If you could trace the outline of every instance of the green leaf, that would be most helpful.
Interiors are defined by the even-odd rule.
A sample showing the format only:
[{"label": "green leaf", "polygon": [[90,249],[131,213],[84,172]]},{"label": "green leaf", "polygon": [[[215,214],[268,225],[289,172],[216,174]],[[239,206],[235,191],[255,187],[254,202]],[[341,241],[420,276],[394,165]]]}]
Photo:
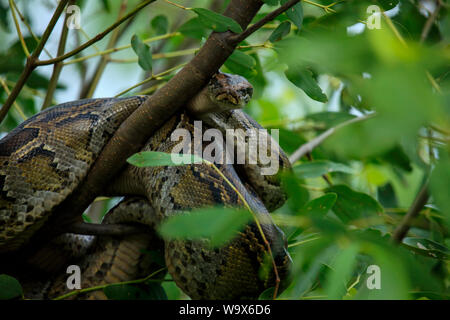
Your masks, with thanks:
[{"label": "green leaf", "polygon": [[278,5],[279,0],[261,0],[266,4],[271,6],[275,6]]},{"label": "green leaf", "polygon": [[200,20],[206,27],[211,29],[217,32],[225,32],[229,30],[235,33],[239,33],[243,31],[240,25],[236,21],[231,18],[222,15],[210,10],[203,8],[193,8],[192,10],[197,14]]},{"label": "green leaf", "polygon": [[[297,26],[298,30],[302,29],[303,15],[303,8],[301,3],[298,3],[286,11],[286,14],[291,21]],[[280,4],[282,5],[291,0],[281,0]]]},{"label": "green leaf", "polygon": [[290,68],[284,72],[289,81],[290,81],[295,85],[301,89],[311,98],[317,101],[322,102],[327,102],[328,100],[326,95],[324,94],[314,78],[312,72],[306,68],[293,67],[288,67]]},{"label": "green leaf", "polygon": [[[279,142],[280,146],[286,153],[290,154],[294,152],[298,149],[299,145],[301,145],[307,142],[307,141],[300,133],[289,130],[280,127],[279,132]],[[272,126],[268,126],[269,129]]]},{"label": "green leaf", "polygon": [[288,195],[287,204],[288,208],[290,209],[291,213],[296,214],[299,210],[305,206],[309,199],[309,194],[308,190],[301,186],[302,180],[289,173],[284,173],[281,177],[282,181],[282,185],[283,185]]},{"label": "green leaf", "polygon": [[167,297],[163,289],[159,283],[148,283],[145,288],[138,287],[134,285],[113,285],[105,287],[103,290],[108,299],[113,300],[167,300]]},{"label": "green leaf", "polygon": [[273,300],[275,288],[274,287],[270,287],[265,290],[259,295],[258,300]]},{"label": "green leaf", "polygon": [[2,3],[0,3],[0,26],[7,32],[9,31],[8,18],[8,14],[9,6],[6,5]]},{"label": "green leaf", "polygon": [[333,262],[330,269],[327,274],[325,286],[325,290],[328,299],[341,299],[346,293],[347,282],[348,282],[356,263],[356,257],[358,253],[359,249],[359,245],[357,243],[353,243],[338,253]]},{"label": "green leaf", "polygon": [[288,21],[284,21],[276,28],[270,36],[269,39],[269,41],[273,43],[274,42],[281,40],[284,36],[288,35],[291,29],[291,23]]},{"label": "green leaf", "polygon": [[329,193],[309,201],[305,206],[305,207],[300,210],[300,214],[304,214],[312,216],[318,218],[325,216],[333,206],[337,199],[337,195],[334,193]]},{"label": "green leaf", "polygon": [[431,193],[436,203],[440,208],[444,214],[448,225],[450,226],[450,199],[449,195],[450,185],[450,156],[442,152],[441,155],[440,153],[441,158],[435,167],[431,175],[430,182],[430,187]]},{"label": "green leaf", "polygon": [[450,258],[450,249],[443,245],[434,241],[424,238],[407,237],[403,239],[403,244],[415,252],[426,256],[436,258],[434,259],[449,260]]},{"label": "green leaf", "polygon": [[127,162],[135,166],[140,167],[170,166],[178,166],[188,164],[198,164],[203,162],[203,159],[193,154],[176,154],[160,152],[150,151],[143,151],[135,154],[126,160]]},{"label": "green leaf", "polygon": [[206,208],[170,217],[163,223],[159,229],[160,234],[166,239],[209,239],[209,244],[213,247],[219,247],[237,235],[252,218],[251,214],[248,211],[229,208],[223,208],[213,207],[211,208]]},{"label": "green leaf", "polygon": [[393,187],[391,183],[388,183],[383,186],[378,187],[377,190],[377,198],[381,205],[385,207],[386,208],[396,208],[398,207],[398,203],[394,188]]},{"label": "green leaf", "polygon": [[4,274],[0,274],[0,300],[8,300],[16,298],[21,296],[23,291],[22,292],[22,287],[18,281],[18,280],[8,275]]},{"label": "green leaf", "polygon": [[93,223],[93,222],[90,216],[85,213],[83,213],[82,216],[83,221],[89,223]]},{"label": "green leaf", "polygon": [[293,170],[296,175],[301,178],[312,178],[319,177],[325,174],[332,172],[341,172],[351,174],[356,173],[352,168],[340,163],[336,163],[331,161],[323,160],[319,160],[300,164],[293,167]]},{"label": "green leaf", "polygon": [[315,123],[319,125],[323,125],[323,131],[332,127],[334,127],[340,123],[347,121],[353,118],[355,118],[355,116],[344,112],[331,112],[325,111],[323,112],[313,113],[306,116],[306,119],[314,121]]},{"label": "green leaf", "polygon": [[385,11],[389,10],[393,8],[397,5],[398,5],[399,1],[400,0],[377,0],[378,4],[382,7],[383,11]]},{"label": "green leaf", "polygon": [[161,284],[162,283],[157,283],[147,282],[146,286],[146,290],[148,294],[148,297],[153,300],[168,300],[167,294]]},{"label": "green leaf", "polygon": [[151,51],[149,46],[141,41],[136,35],[133,35],[132,39],[131,40],[131,45],[138,57],[138,63],[141,67],[143,69],[147,71],[151,71],[152,69],[152,56]]},{"label": "green leaf", "polygon": [[108,12],[112,11],[111,10],[111,8],[109,4],[108,0],[102,0],[102,4],[104,9]]},{"label": "green leaf", "polygon": [[205,28],[198,17],[196,17],[189,20],[178,28],[178,32],[179,32],[185,36],[200,40],[206,37],[207,33]]},{"label": "green leaf", "polygon": [[230,56],[225,63],[225,66],[232,72],[241,75],[245,77],[252,77],[256,73],[255,69],[256,63],[255,59],[241,51],[235,50]]},{"label": "green leaf", "polygon": [[357,192],[345,185],[336,185],[326,189],[326,192],[336,193],[338,197],[333,208],[334,213],[345,223],[358,219],[371,217],[383,212],[383,209],[379,203],[373,198],[365,193]]},{"label": "green leaf", "polygon": [[158,35],[167,33],[168,31],[168,27],[169,23],[167,17],[164,15],[158,15],[152,19],[151,24],[152,27]]}]

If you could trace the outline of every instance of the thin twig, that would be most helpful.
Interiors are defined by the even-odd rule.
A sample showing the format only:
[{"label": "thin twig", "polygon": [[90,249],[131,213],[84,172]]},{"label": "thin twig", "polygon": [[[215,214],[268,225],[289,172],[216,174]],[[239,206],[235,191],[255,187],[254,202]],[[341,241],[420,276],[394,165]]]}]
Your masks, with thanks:
[{"label": "thin twig", "polygon": [[[53,67],[53,70],[46,95],[41,109],[42,111],[51,105],[53,98],[63,66],[61,62],[56,62]],[[58,47],[57,53],[58,57],[64,53],[67,40],[68,32],[67,22],[69,17],[69,13],[66,13],[63,24]],[[68,5],[70,5],[76,2],[74,0],[70,0]]]},{"label": "thin twig", "polygon": [[[166,268],[166,267],[159,269],[148,276],[144,278],[135,280],[121,282],[102,285],[91,287],[88,288],[75,290],[63,295],[57,297],[52,300],[60,300],[68,298],[68,297],[76,295],[93,291],[101,290],[105,288],[110,286],[123,285],[135,284],[144,283],[150,280],[156,275],[161,272],[167,269]],[[163,280],[158,280],[158,282],[162,281]]]},{"label": "thin twig", "polygon": [[267,23],[273,20],[274,19],[279,15],[283,13],[301,1],[302,0],[292,0],[288,2],[287,2],[275,10],[266,15],[266,16],[254,24],[252,25],[242,32],[236,35],[230,37],[230,40],[235,41],[238,43],[242,41],[259,29]]},{"label": "thin twig", "polygon": [[[18,14],[22,22],[27,28],[28,31],[32,36],[36,42],[37,43],[39,43],[40,40],[33,31],[29,23],[28,23],[15,2],[14,0],[13,2],[14,8]],[[53,57],[48,50],[44,47],[44,51],[48,56],[49,58],[53,58]]]},{"label": "thin twig", "polygon": [[[96,89],[102,75],[109,61],[109,55],[102,55],[102,56],[96,67],[95,71],[90,80],[82,89],[80,95],[80,99],[88,98],[92,97]],[[120,28],[116,28],[111,34],[111,36],[107,45],[107,49],[110,49],[116,46],[117,42],[119,39],[122,32],[120,32]],[[122,0],[117,19],[119,20],[123,16],[127,9],[126,0]],[[125,27],[130,25],[128,23]],[[132,21],[131,19],[128,21]]]},{"label": "thin twig", "polygon": [[28,49],[21,31],[19,23],[17,19],[16,13],[14,7],[15,9],[15,5],[14,0],[9,0],[10,7],[13,19],[16,29],[19,39],[26,57],[30,56],[30,53]]},{"label": "thin twig", "polygon": [[[197,51],[198,52],[199,48],[193,48],[191,49],[187,49],[176,51],[161,53],[155,53],[152,57],[153,60],[167,59],[172,58],[181,57],[190,55],[194,55]],[[119,59],[110,58],[109,61],[115,63],[123,63],[121,64],[130,63],[135,63],[139,61],[139,58]]]},{"label": "thin twig", "polygon": [[[326,183],[331,187],[333,185],[330,178],[328,173],[326,173],[321,176]],[[307,153],[306,156],[308,160],[308,161],[312,162],[313,160],[313,158],[312,153]]]},{"label": "thin twig", "polygon": [[[116,52],[126,49],[131,48],[131,44],[127,44],[129,45],[124,45],[119,47],[107,49],[108,50],[101,51],[88,55],[78,58],[67,61],[66,61],[62,64],[67,65],[80,62],[95,57],[105,55]],[[178,32],[172,32],[174,33],[169,33],[167,34],[149,38],[142,40],[142,42],[147,43],[148,43],[168,38],[180,35],[180,33]]]},{"label": "thin twig", "polygon": [[181,9],[186,10],[191,10],[191,8],[188,8],[173,2],[168,0],[163,0],[166,2]]},{"label": "thin twig", "polygon": [[429,197],[428,188],[428,180],[422,187],[414,201],[411,207],[399,225],[395,230],[392,236],[392,241],[397,244],[401,243],[403,239],[409,231],[411,224],[413,220],[420,212],[423,208],[427,202]]},{"label": "thin twig", "polygon": [[338,129],[354,123],[364,121],[373,117],[376,114],[371,114],[365,116],[354,118],[339,124],[336,126],[329,129],[307,143],[303,145],[294,152],[289,158],[290,162],[294,163],[307,154],[312,152],[312,150],[318,146],[330,136],[335,133]]},{"label": "thin twig", "polygon": [[429,16],[423,28],[421,35],[420,42],[423,43],[426,39],[428,36],[429,32],[439,13],[441,6],[441,2],[439,1],[435,1],[437,2],[436,7],[432,14]]},{"label": "thin twig", "polygon": [[[408,45],[392,21],[389,16],[386,15],[384,11],[382,11],[382,14],[386,21],[386,22],[391,30],[402,45],[406,48],[408,48]],[[427,69],[425,72],[427,77],[431,84],[439,94],[442,92],[440,87],[439,85],[431,74]]]},{"label": "thin twig", "polygon": [[131,12],[124,16],[102,32],[98,34],[93,38],[77,48],[61,56],[59,56],[53,59],[37,61],[36,64],[38,66],[53,64],[57,62],[62,61],[74,55],[102,39],[113,30],[125,21],[133,16],[145,7],[151,3],[157,0],[147,0],[139,5],[133,10]]},{"label": "thin twig", "polygon": [[[28,119],[27,118],[25,114],[22,109],[17,102],[15,100],[13,104],[16,110],[22,118],[24,120]],[[8,96],[10,93],[10,91],[4,79],[0,77],[0,83],[3,88]]]},{"label": "thin twig", "polygon": [[114,96],[117,97],[118,97],[144,84],[156,79],[157,80],[159,80],[164,76],[183,67],[187,63],[183,63],[172,68],[166,70],[158,74],[152,76],[124,90],[116,95]]},{"label": "thin twig", "polygon": [[0,124],[6,116],[11,106],[16,99],[32,72],[36,67],[36,62],[57,22],[58,19],[66,5],[69,0],[61,0],[58,5],[49,23],[46,28],[42,37],[36,48],[33,52],[27,59],[25,67],[15,86],[8,97],[0,111]]}]

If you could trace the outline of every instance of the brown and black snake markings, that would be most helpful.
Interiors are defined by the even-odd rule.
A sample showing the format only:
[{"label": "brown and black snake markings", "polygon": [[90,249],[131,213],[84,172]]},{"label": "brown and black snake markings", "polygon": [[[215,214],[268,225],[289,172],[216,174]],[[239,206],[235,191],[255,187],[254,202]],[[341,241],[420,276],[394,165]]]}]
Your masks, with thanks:
[{"label": "brown and black snake markings", "polygon": [[[25,295],[32,298],[52,298],[69,291],[65,286],[67,263],[76,263],[82,268],[82,288],[135,279],[150,274],[156,265],[144,251],[152,250],[164,253],[167,270],[180,288],[193,299],[229,299],[256,298],[265,289],[275,285],[275,277],[273,267],[264,273],[259,272],[263,266],[267,269],[267,248],[255,223],[248,224],[236,237],[221,248],[212,249],[205,240],[162,240],[155,231],[165,218],[197,208],[211,206],[241,207],[245,205],[236,194],[236,189],[261,220],[261,226],[270,246],[282,283],[287,276],[291,261],[287,252],[283,233],[270,219],[269,212],[282,205],[286,199],[277,177],[261,175],[259,164],[217,165],[224,176],[233,183],[234,189],[212,167],[205,164],[140,168],[129,165],[105,188],[104,196],[126,196],[123,200],[107,214],[102,223],[138,224],[148,229],[144,233],[120,237],[63,235],[38,249],[30,256],[15,254],[28,246],[30,240],[46,223],[50,217],[58,214],[56,209],[76,188],[84,179],[104,146],[123,121],[147,99],[144,95],[136,97],[80,100],[59,105],[41,112],[24,122],[0,141],[0,274],[7,264],[14,267],[6,270],[24,283]],[[194,133],[194,119],[203,119],[206,124],[203,129],[213,127],[223,131],[229,128],[261,128],[256,122],[240,110],[251,98],[252,87],[243,77],[217,73],[210,82],[187,106],[188,111],[175,115],[156,132],[142,149],[170,153],[178,142],[171,139],[171,133],[176,129],[182,128]],[[290,169],[289,160],[274,141],[269,147],[279,152],[280,168]],[[25,275],[19,271],[15,272],[14,264],[29,267],[40,272]],[[94,291],[76,298],[104,299],[103,291]],[[19,260],[8,260],[18,256]]]}]

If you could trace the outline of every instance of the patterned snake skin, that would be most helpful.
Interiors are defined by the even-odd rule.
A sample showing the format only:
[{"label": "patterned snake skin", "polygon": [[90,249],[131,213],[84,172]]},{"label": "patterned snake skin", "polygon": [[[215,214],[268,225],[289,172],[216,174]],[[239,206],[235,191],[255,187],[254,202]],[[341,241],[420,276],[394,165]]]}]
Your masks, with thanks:
[{"label": "patterned snake skin", "polygon": [[[146,97],[138,96],[121,99],[92,99],[66,103],[47,110],[27,120],[0,141],[0,254],[18,250],[44,225],[54,210],[84,179],[102,148],[124,120],[145,101]],[[152,232],[120,238],[104,237],[89,241],[90,247],[80,263],[83,270],[83,287],[130,280],[148,272],[150,263],[141,250],[158,243],[165,253],[165,262],[169,272],[178,286],[193,299],[222,299],[255,298],[265,289],[274,285],[273,268],[261,275],[261,268],[267,265],[267,249],[255,223],[251,223],[231,241],[220,249],[210,249],[205,240],[185,241],[178,240],[162,241]],[[183,213],[194,208],[222,205],[230,207],[244,206],[237,194],[212,167],[204,164],[170,167],[126,167],[104,193],[111,196],[138,196],[138,198],[127,198],[109,213],[103,223],[139,223],[153,230],[169,216]],[[239,165],[217,164],[218,168],[243,196],[251,208],[261,219],[261,226],[270,245],[282,281],[286,276],[291,261],[285,247],[284,235],[271,221],[266,207],[272,210],[284,203],[285,197],[276,178],[261,175],[259,165]],[[206,115],[199,108],[207,96],[217,103],[239,105],[248,102],[248,83],[240,77],[218,74],[202,92],[191,103],[190,110],[204,120]],[[183,128],[194,134],[193,118],[185,113],[173,117],[151,137],[143,150],[170,152],[178,142],[171,141],[171,133],[176,129]],[[206,122],[222,130],[227,129],[221,124],[226,123],[228,127],[254,128],[259,126],[240,110],[228,110],[216,114]],[[63,292],[61,280],[45,285],[43,297],[53,297]],[[289,168],[290,164],[284,153],[279,150],[280,168]],[[104,298],[102,291],[88,295],[88,298]],[[271,148],[280,148],[272,142]]]}]

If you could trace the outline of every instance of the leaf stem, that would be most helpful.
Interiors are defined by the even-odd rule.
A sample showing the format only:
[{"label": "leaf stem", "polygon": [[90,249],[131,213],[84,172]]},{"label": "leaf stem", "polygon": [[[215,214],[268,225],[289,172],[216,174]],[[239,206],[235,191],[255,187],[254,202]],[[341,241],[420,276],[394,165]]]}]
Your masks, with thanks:
[{"label": "leaf stem", "polygon": [[166,269],[166,267],[159,269],[151,274],[145,277],[145,278],[134,280],[121,282],[110,284],[100,285],[83,289],[81,289],[75,290],[63,295],[57,297],[51,300],[60,300],[65,299],[71,296],[77,295],[83,293],[94,291],[101,290],[107,287],[112,286],[120,285],[135,284],[143,283],[149,280],[157,274]]},{"label": "leaf stem", "polygon": [[192,8],[185,7],[181,5],[168,0],[163,0],[166,2],[172,5],[182,9],[185,10],[192,10]]},{"label": "leaf stem", "polygon": [[30,53],[28,49],[22,34],[18,20],[16,15],[15,8],[14,10],[15,6],[14,0],[9,0],[10,7],[13,19],[16,29],[19,39],[26,57],[30,57]]},{"label": "leaf stem", "polygon": [[[107,49],[108,50],[101,51],[88,55],[78,58],[67,61],[62,64],[67,65],[87,60],[88,59],[99,56],[105,55],[123,50],[131,47],[131,44],[127,44],[129,45],[124,45],[120,47]],[[144,43],[148,43],[180,35],[180,33],[178,32],[172,32],[174,33],[169,33],[167,34],[149,38],[143,40]]]}]

